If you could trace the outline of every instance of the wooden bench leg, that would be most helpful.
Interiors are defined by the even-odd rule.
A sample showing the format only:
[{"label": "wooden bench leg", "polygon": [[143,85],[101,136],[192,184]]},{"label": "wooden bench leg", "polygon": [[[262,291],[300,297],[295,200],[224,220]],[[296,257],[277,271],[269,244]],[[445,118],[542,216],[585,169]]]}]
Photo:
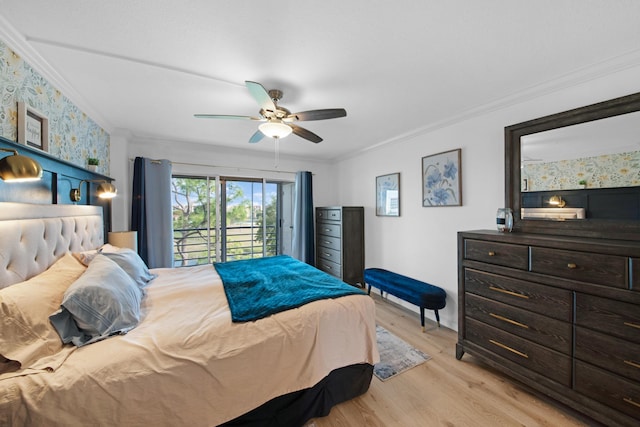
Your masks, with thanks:
[{"label": "wooden bench leg", "polygon": [[422,329],[422,332],[425,332],[425,321],[424,308],[422,307],[420,307],[420,317]]},{"label": "wooden bench leg", "polygon": [[436,310],[438,309],[434,310],[436,319],[437,321],[438,327],[440,327],[440,319],[438,310]]}]

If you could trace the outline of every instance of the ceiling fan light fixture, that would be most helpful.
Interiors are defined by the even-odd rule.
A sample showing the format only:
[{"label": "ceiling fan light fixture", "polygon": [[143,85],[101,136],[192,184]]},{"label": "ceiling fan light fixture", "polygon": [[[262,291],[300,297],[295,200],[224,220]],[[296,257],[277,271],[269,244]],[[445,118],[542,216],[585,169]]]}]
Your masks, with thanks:
[{"label": "ceiling fan light fixture", "polygon": [[275,119],[259,125],[259,129],[262,133],[268,137],[273,138],[284,138],[292,133],[292,128],[283,123],[280,119]]}]

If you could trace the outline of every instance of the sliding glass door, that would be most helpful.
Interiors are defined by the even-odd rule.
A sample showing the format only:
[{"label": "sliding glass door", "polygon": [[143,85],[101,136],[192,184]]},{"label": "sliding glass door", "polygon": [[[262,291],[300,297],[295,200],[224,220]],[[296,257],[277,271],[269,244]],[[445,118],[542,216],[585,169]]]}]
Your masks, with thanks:
[{"label": "sliding glass door", "polygon": [[172,176],[172,191],[174,258],[174,267],[212,263],[216,259],[215,252],[217,244],[217,201],[216,180],[208,177],[188,177]]},{"label": "sliding glass door", "polygon": [[[290,227],[286,222],[290,216],[291,206],[291,197],[280,197],[283,190],[289,188],[292,184],[226,177],[195,177],[173,176],[174,250],[175,266],[183,266],[203,264],[219,261],[228,261],[276,255],[289,252]],[[287,228],[286,243],[283,243],[283,225]]]}]

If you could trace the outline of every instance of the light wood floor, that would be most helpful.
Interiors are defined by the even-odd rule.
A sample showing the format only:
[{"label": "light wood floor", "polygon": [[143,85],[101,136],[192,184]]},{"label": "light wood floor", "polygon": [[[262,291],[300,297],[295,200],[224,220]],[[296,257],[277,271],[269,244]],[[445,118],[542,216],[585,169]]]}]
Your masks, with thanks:
[{"label": "light wood floor", "polygon": [[369,426],[373,427],[450,426],[546,426],[555,427],[590,426],[594,424],[565,408],[561,408],[542,397],[533,394],[524,387],[493,370],[466,353],[460,362],[455,357],[456,332],[429,322],[425,333],[421,332],[419,315],[375,295],[377,323],[432,357],[429,361],[384,382],[374,376],[369,391],[360,397],[336,406],[327,417],[317,418],[307,423],[307,427]]}]

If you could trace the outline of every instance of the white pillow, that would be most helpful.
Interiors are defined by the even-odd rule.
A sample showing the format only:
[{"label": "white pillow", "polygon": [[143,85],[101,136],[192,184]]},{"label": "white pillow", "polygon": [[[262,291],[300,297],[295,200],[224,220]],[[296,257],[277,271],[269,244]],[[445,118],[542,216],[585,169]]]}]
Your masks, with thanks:
[{"label": "white pillow", "polygon": [[120,250],[120,248],[114,246],[107,243],[96,249],[79,252],[74,252],[73,256],[86,266],[90,265],[89,264],[98,253],[107,253],[116,252]]},{"label": "white pillow", "polygon": [[60,309],[49,317],[54,327],[64,343],[72,343],[78,347],[92,343],[118,333],[125,333],[135,327],[140,319],[140,306],[143,295],[142,291],[128,274],[113,261],[104,255],[98,254],[89,265],[85,273],[69,287],[65,293]]},{"label": "white pillow", "polygon": [[60,351],[63,345],[56,331],[49,322],[49,314],[58,308],[68,287],[85,272],[86,267],[77,261],[71,254],[67,253],[57,261],[46,271],[24,282],[19,283],[0,290],[0,348],[0,354],[7,359],[12,360],[20,364],[21,369],[33,368],[36,362],[41,358],[52,355]]}]

